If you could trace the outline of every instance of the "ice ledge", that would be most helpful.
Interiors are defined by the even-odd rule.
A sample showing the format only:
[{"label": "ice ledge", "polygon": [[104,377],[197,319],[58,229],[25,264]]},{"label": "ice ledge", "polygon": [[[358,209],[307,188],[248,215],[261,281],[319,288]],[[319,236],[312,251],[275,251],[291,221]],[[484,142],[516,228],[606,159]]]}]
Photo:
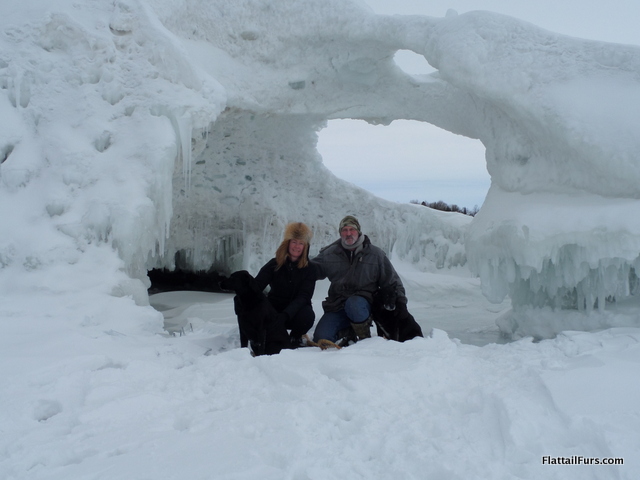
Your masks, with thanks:
[{"label": "ice ledge", "polygon": [[596,307],[602,312],[607,302],[621,299],[637,293],[640,267],[640,222],[635,221],[640,213],[640,202],[634,199],[608,198],[587,194],[579,195],[539,193],[526,195],[506,192],[493,185],[483,208],[471,224],[465,243],[470,269],[481,276],[484,294],[492,301],[500,302],[509,294],[515,308],[526,306],[561,308],[575,308],[589,311]]}]

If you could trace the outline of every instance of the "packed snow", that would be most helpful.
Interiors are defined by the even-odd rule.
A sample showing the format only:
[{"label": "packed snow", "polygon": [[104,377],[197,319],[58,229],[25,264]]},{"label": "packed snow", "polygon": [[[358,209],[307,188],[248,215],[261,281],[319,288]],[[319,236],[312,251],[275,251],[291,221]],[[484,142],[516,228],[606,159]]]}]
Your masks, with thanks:
[{"label": "packed snow", "polygon": [[[359,0],[85,0],[61,1],[27,0],[0,5],[0,344],[3,385],[0,395],[0,479],[175,479],[485,478],[636,479],[640,473],[640,390],[635,370],[640,362],[640,264],[639,183],[640,48],[565,37],[513,18],[482,11],[438,17],[376,15]],[[356,214],[368,236],[388,253],[407,287],[409,307],[427,335],[402,344],[375,337],[338,351],[307,348],[256,359],[240,347],[230,294],[167,292],[149,297],[147,271],[155,267],[256,271],[273,253],[288,221],[305,221],[315,230],[311,254],[337,237],[337,222],[346,213]],[[483,142],[493,186],[476,218],[381,200],[331,175],[316,150],[317,133],[330,118],[363,119],[379,125],[402,119],[421,120]],[[421,54],[438,71],[428,75],[407,75],[392,60],[399,48]],[[314,301],[317,317],[328,285],[319,281]],[[623,459],[623,465],[594,465],[595,460]]]},{"label": "packed snow", "polygon": [[[482,297],[477,279],[416,272],[400,262],[399,267],[408,290],[409,304],[426,335],[401,344],[375,337],[338,351],[307,348],[256,359],[240,346],[231,295],[200,292],[165,292],[150,297],[155,309],[135,306],[133,301],[85,292],[93,310],[67,292],[11,293],[3,305],[3,387],[0,400],[3,410],[0,471],[6,479],[237,479],[241,478],[304,479],[487,478],[634,479],[640,471],[639,400],[640,328],[620,328],[591,333],[573,331],[536,343],[530,338],[500,344],[495,318],[509,305],[495,306]],[[581,456],[581,465],[544,464],[543,456],[570,460]],[[584,465],[586,461],[622,458],[625,465]],[[328,286],[320,281],[313,305],[317,310]],[[165,314],[167,332],[161,331],[161,311]]]}]

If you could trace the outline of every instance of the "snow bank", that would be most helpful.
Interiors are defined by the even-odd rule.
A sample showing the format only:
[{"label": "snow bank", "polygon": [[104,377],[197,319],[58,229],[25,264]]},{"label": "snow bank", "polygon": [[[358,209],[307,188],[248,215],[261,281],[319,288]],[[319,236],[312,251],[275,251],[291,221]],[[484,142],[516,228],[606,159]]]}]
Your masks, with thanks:
[{"label": "snow bank", "polygon": [[[587,336],[572,334],[537,345],[527,340],[503,346],[474,347],[453,342],[442,331],[402,344],[375,338],[340,351],[297,350],[270,357],[251,358],[246,349],[204,351],[214,343],[211,330],[224,326],[198,322],[193,332],[181,337],[135,338],[115,332],[92,343],[92,348],[72,358],[52,357],[49,368],[32,371],[27,385],[21,376],[32,364],[15,362],[0,396],[0,403],[13,413],[3,427],[1,467],[7,478],[53,479],[62,478],[118,479],[123,478],[243,478],[256,475],[266,478],[398,478],[525,478],[578,479],[633,478],[639,469],[633,458],[640,445],[633,429],[639,424],[621,409],[611,408],[610,397],[591,395],[595,383],[613,377],[618,398],[638,399],[636,382],[619,368],[621,350],[628,359],[638,359],[638,330]],[[625,458],[625,466],[551,466],[542,464],[542,457]],[[54,337],[58,353],[69,350],[79,338],[58,333]],[[232,303],[228,297],[216,310],[233,322]],[[19,345],[4,351],[21,357]],[[577,375],[568,388],[566,374]],[[580,382],[578,375],[588,375],[590,381]]]}]

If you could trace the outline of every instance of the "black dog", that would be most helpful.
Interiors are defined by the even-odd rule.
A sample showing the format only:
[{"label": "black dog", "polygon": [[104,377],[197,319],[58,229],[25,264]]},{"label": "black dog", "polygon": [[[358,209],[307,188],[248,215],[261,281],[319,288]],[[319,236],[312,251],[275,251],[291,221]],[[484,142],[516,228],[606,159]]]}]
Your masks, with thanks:
[{"label": "black dog", "polygon": [[424,337],[421,328],[414,318],[408,311],[405,301],[398,301],[396,291],[394,287],[385,287],[376,292],[373,299],[372,310],[372,314],[376,327],[379,336],[383,336],[391,340],[402,342],[417,337]]},{"label": "black dog", "polygon": [[238,320],[242,348],[249,346],[253,356],[276,354],[289,346],[289,336],[284,325],[277,321],[277,313],[258,286],[253,276],[246,271],[242,270],[232,273],[229,278],[225,278],[218,283],[223,290],[236,292],[234,299],[234,307]]}]

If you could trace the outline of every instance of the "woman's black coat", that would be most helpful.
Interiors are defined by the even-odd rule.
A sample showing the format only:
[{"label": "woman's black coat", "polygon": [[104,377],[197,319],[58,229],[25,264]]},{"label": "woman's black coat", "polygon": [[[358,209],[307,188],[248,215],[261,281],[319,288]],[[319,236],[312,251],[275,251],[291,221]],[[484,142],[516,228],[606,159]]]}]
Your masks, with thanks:
[{"label": "woman's black coat", "polygon": [[304,305],[311,305],[311,300],[315,289],[316,277],[315,267],[311,264],[303,268],[298,268],[298,264],[287,259],[280,269],[276,270],[277,265],[275,257],[263,266],[255,278],[261,291],[268,285],[272,288],[267,295],[270,302],[278,312],[284,312],[292,319]]}]

